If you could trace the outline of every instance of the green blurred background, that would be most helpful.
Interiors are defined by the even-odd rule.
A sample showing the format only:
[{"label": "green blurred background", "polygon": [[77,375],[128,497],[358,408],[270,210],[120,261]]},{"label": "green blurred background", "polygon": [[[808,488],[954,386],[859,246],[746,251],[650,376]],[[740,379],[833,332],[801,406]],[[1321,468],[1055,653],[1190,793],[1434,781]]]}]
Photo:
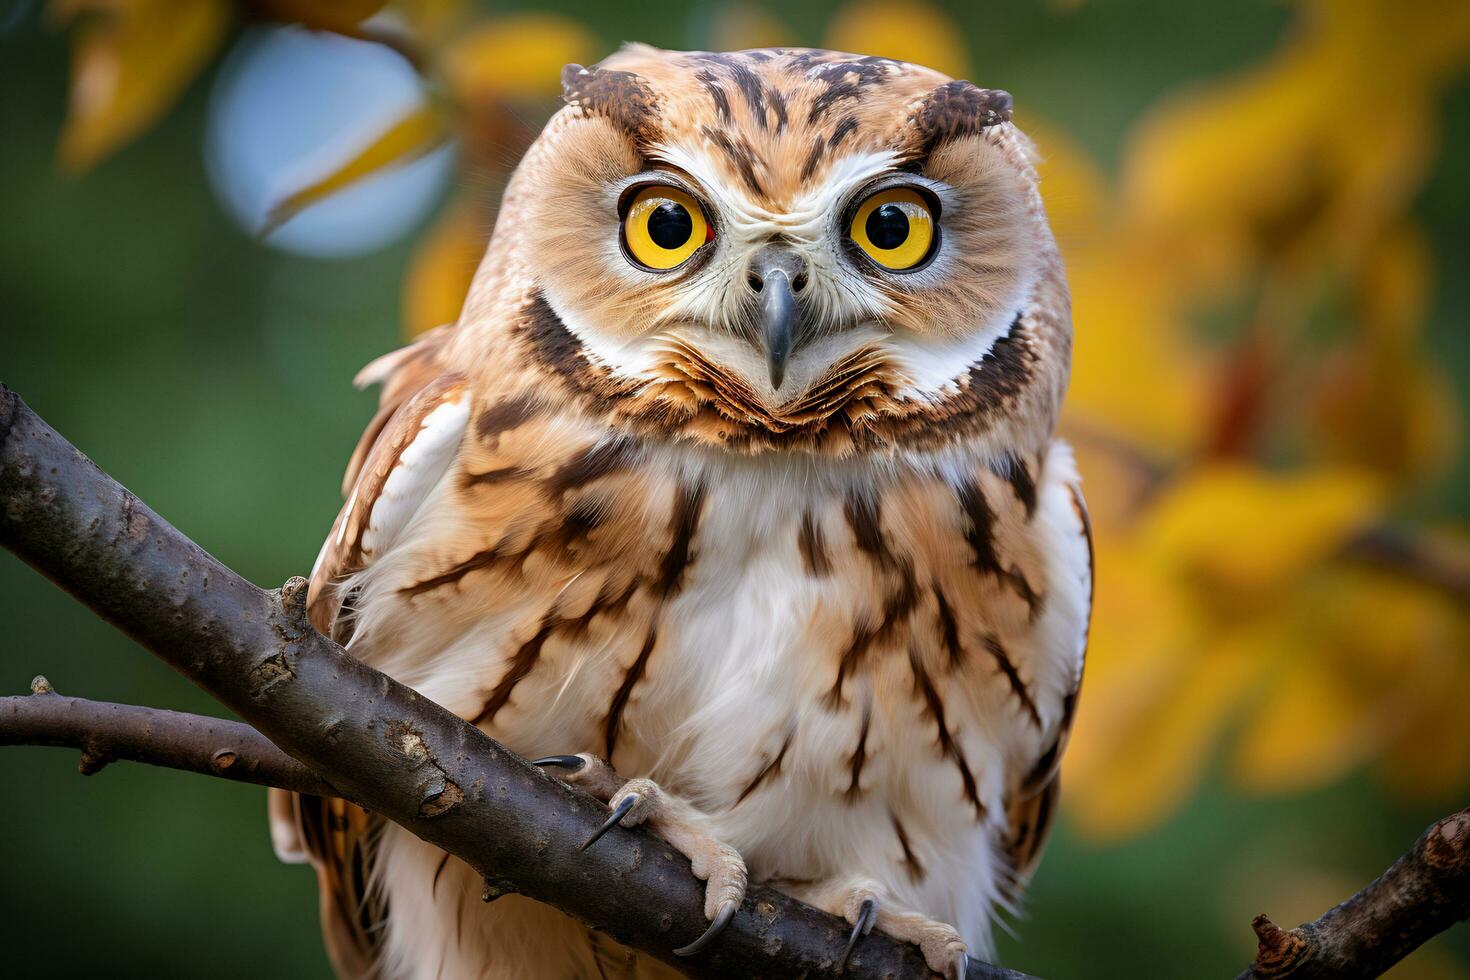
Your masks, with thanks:
[{"label": "green blurred background", "polygon": [[[0,17],[0,286],[0,377],[93,459],[209,551],[262,586],[305,572],[338,507],[340,471],[375,402],[348,384],[358,367],[402,341],[400,284],[413,236],[362,257],[328,261],[279,252],[242,231],[215,201],[202,158],[212,67],[162,122],[79,180],[56,166],[56,137],[67,107],[67,36],[24,3]],[[0,973],[21,977],[110,976],[327,977],[315,921],[315,885],[309,870],[277,864],[266,836],[263,790],[121,763],[90,779],[75,774],[75,752],[10,747],[0,756]],[[1026,915],[1001,942],[1004,963],[1047,977],[1234,976],[1254,954],[1249,918],[1264,910],[1285,925],[1315,915],[1381,871],[1430,822],[1467,800],[1400,798],[1359,772],[1311,792],[1248,796],[1232,788],[1216,759],[1188,803],[1142,835],[1101,841],[1075,833],[1064,801],[1060,828],[1031,891]],[[1108,169],[1116,166],[1123,133],[1163,92],[1251,65],[1276,46],[1293,17],[1285,5],[1257,0],[1227,6],[1135,0],[1078,4],[986,3],[948,8],[965,30],[977,81],[1009,88],[1022,108],[1063,129]],[[0,555],[0,691],[17,694],[40,672],[65,694],[211,713],[219,706],[8,555]],[[1413,212],[1431,240],[1437,269],[1425,345],[1451,371],[1462,418],[1470,365],[1464,317],[1469,313],[1470,85],[1464,78],[1445,89],[1442,146]],[[666,3],[557,2],[538,6],[576,17],[609,48],[626,38],[672,47],[708,47],[717,9]],[[1463,926],[1436,941],[1394,974],[1403,977],[1470,977],[1470,930]],[[1463,459],[1414,506],[1464,522],[1470,515]],[[815,42],[839,5],[819,2],[779,11],[797,36]],[[493,197],[494,185],[458,175],[438,193]]]}]

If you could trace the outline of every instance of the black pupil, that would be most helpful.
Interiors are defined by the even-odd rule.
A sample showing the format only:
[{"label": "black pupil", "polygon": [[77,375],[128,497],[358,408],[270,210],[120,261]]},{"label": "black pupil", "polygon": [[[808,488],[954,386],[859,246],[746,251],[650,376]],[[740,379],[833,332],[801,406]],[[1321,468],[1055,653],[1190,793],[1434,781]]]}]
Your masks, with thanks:
[{"label": "black pupil", "polygon": [[654,208],[648,219],[647,230],[652,241],[661,248],[668,250],[678,249],[688,242],[693,232],[693,224],[691,216],[684,206],[672,201],[665,201]]},{"label": "black pupil", "polygon": [[882,205],[872,211],[867,218],[865,229],[868,240],[877,248],[883,250],[890,250],[898,247],[904,243],[909,233],[909,219],[904,210],[897,205],[892,203]]}]

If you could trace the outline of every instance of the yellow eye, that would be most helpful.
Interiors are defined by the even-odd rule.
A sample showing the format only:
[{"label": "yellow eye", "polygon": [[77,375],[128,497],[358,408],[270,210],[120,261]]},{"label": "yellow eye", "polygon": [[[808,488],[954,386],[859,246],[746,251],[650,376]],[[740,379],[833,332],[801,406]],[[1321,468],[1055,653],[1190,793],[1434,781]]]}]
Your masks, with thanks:
[{"label": "yellow eye", "polygon": [[931,252],[935,237],[935,219],[929,203],[920,193],[910,188],[899,187],[881,191],[867,198],[858,209],[853,219],[849,234],[868,256],[884,268],[897,271],[911,269],[925,260]]},{"label": "yellow eye", "polygon": [[712,229],[698,203],[684,191],[668,186],[649,186],[638,191],[627,211],[623,224],[623,238],[628,255],[638,264],[646,268],[659,271],[672,269],[680,265],[714,237]]}]

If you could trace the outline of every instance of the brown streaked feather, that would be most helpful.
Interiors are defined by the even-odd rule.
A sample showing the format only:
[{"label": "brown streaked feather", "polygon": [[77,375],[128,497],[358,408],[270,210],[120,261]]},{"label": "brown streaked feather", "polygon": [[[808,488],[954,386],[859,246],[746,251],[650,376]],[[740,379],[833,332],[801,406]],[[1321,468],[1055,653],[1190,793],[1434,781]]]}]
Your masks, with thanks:
[{"label": "brown streaked feather", "polygon": [[[375,506],[404,452],[418,435],[427,416],[447,400],[464,396],[466,380],[459,374],[440,374],[424,383],[401,401],[389,417],[376,431],[371,449],[366,453],[350,491],[349,502],[340,513],[314,570],[308,593],[308,612],[316,628],[344,644],[350,637],[349,626],[340,616],[342,598],[335,586],[345,577],[361,569],[365,563],[363,541]],[[401,394],[408,392],[407,385],[395,385],[396,391]]]},{"label": "brown streaked feather", "polygon": [[916,693],[920,694],[926,712],[935,725],[937,744],[941,757],[949,759],[955,766],[960,776],[965,797],[975,810],[977,820],[986,817],[986,809],[979,796],[977,784],[965,754],[951,733],[946,720],[943,701],[916,652],[911,652],[910,661]]},{"label": "brown streaked feather", "polygon": [[790,725],[787,729],[785,736],[777,752],[762,767],[738,795],[732,807],[737,806],[768,779],[780,774],[782,764],[789,750],[796,732],[795,725]]},{"label": "brown streaked feather", "polygon": [[[1053,740],[1007,799],[1008,831],[1000,845],[1013,872],[1009,898],[1017,900],[1039,861],[1048,837],[1060,793],[1060,761],[1073,727],[1082,677],[1082,664],[1079,664],[1072,686],[1063,699],[1062,711]],[[1091,617],[1092,582],[1094,569],[1093,540],[1090,519],[1083,499],[1077,488],[1069,485],[1067,489],[1088,550],[1089,605],[1083,640],[1084,650]]]},{"label": "brown streaked feather", "polygon": [[925,868],[914,852],[908,833],[896,814],[890,812],[890,818],[894,832],[901,849],[906,870],[911,882],[918,884],[924,880],[925,874]]},{"label": "brown streaked feather", "polygon": [[388,913],[386,906],[372,901],[368,885],[374,840],[383,825],[383,819],[345,801],[307,796],[296,796],[297,823],[317,874],[321,923],[329,957],[338,977],[348,980],[375,976],[382,924]]},{"label": "brown streaked feather", "polygon": [[360,388],[380,383],[379,408],[357,443],[344,474],[341,493],[346,498],[357,479],[363,464],[388,422],[403,404],[446,371],[439,359],[450,328],[445,326],[427,332],[412,344],[378,358],[362,369],[354,379],[354,386]]},{"label": "brown streaked feather", "polygon": [[1007,809],[1009,831],[1000,845],[1012,872],[1011,901],[1016,900],[1038,863],[1049,835],[1060,790],[1060,779],[1055,777],[1043,786],[1039,792],[1029,796],[1015,794],[1009,799]]}]

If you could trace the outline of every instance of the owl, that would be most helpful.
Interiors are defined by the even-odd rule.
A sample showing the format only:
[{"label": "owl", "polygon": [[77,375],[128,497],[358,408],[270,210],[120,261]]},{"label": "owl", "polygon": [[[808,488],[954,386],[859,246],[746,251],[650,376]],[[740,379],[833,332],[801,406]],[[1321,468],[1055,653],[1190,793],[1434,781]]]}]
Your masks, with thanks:
[{"label": "owl", "polygon": [[[1077,703],[1091,602],[1091,535],[1071,452],[1053,436],[1071,360],[1070,296],[1039,192],[1033,147],[1012,122],[1011,96],[898,60],[808,49],[684,53],[630,45],[594,67],[564,70],[564,101],[510,179],[488,249],[458,320],[367,366],[358,383],[382,385],[381,405],[348,465],[344,505],[311,575],[312,621],[360,657],[609,804],[608,826],[646,824],[686,855],[706,886],[707,933],[678,939],[686,956],[718,942],[752,875],[850,922],[852,957],[872,928],[918,945],[936,974],[962,976],[969,955],[989,956],[992,921],[1014,907],[1039,855],[1057,801],[1057,769]],[[343,977],[440,978],[655,977],[672,972],[545,906],[514,895],[486,905],[474,871],[399,827],[343,803],[276,793],[271,800],[273,842],[282,858],[316,865],[327,948]]]}]

